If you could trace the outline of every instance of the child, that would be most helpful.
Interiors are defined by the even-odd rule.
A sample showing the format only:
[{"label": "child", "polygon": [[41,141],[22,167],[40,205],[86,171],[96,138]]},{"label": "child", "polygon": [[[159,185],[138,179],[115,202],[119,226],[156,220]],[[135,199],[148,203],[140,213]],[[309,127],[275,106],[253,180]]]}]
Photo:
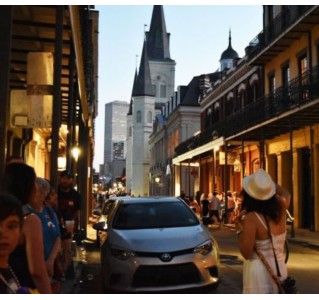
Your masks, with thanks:
[{"label": "child", "polygon": [[19,241],[22,226],[23,218],[22,205],[20,201],[15,197],[7,193],[0,192],[0,197],[0,294],[6,294],[17,293],[21,291],[21,287],[18,279],[14,272],[8,264],[9,256],[17,246]]}]

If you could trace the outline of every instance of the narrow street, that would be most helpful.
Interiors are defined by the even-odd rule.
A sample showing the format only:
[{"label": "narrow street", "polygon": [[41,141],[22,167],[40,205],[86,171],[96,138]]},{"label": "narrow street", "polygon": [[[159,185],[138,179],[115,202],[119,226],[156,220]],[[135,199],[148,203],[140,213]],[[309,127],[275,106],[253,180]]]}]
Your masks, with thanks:
[{"label": "narrow street", "polygon": [[[188,293],[228,294],[242,294],[242,266],[243,260],[238,250],[237,243],[237,236],[232,228],[223,227],[220,229],[210,228],[219,245],[221,257],[219,270],[220,274],[220,283],[217,289],[211,289],[186,291]],[[319,254],[318,250],[309,248],[304,244],[290,243],[289,247],[290,251],[288,264],[288,268],[290,275],[296,278],[299,291],[302,294],[315,294],[319,292],[317,280],[312,280],[319,277],[319,271],[317,267],[319,264]],[[80,279],[77,286],[70,286],[69,293],[92,294],[98,294],[103,293],[99,261],[100,257],[98,248],[95,245],[93,240],[87,240],[85,244],[85,262],[82,263],[82,271]]]}]

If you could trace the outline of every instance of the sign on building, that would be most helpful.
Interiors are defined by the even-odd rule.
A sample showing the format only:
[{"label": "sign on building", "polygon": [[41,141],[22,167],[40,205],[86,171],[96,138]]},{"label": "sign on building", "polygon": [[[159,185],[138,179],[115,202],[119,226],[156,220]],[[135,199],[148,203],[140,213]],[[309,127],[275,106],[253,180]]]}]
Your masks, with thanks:
[{"label": "sign on building", "polygon": [[124,142],[117,142],[113,143],[113,158],[114,160],[119,159],[119,160],[124,159],[125,159],[124,154]]}]

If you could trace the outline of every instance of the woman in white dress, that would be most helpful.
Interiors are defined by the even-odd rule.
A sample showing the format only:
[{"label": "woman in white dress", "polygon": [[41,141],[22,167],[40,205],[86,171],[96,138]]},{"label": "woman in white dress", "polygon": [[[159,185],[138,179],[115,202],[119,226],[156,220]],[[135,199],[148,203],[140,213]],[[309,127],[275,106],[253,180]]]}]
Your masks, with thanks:
[{"label": "woman in white dress", "polygon": [[290,202],[290,195],[288,191],[273,182],[269,174],[262,169],[259,169],[253,174],[244,178],[242,195],[243,199],[242,206],[243,209],[236,221],[237,231],[239,235],[239,246],[241,253],[245,259],[243,267],[243,293],[257,294],[278,293],[278,289],[276,284],[254,249],[255,246],[262,254],[272,269],[274,274],[277,274],[275,259],[271,241],[267,227],[267,220],[269,227],[273,242],[274,249],[280,272],[279,281],[287,279],[287,270],[284,259],[284,247],[286,236],[286,210],[289,206]]}]

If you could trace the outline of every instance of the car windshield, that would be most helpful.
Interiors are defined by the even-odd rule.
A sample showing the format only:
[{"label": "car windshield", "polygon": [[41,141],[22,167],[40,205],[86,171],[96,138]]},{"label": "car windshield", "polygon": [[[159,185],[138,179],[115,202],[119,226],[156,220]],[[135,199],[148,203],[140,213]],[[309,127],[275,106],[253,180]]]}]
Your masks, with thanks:
[{"label": "car windshield", "polygon": [[199,221],[189,208],[183,202],[155,202],[153,203],[126,203],[120,205],[114,217],[113,228],[118,229],[142,229],[159,228],[182,227],[198,225]]},{"label": "car windshield", "polygon": [[103,212],[102,214],[104,215],[108,215],[113,208],[115,204],[115,201],[111,200],[110,200],[106,202],[103,208]]}]

